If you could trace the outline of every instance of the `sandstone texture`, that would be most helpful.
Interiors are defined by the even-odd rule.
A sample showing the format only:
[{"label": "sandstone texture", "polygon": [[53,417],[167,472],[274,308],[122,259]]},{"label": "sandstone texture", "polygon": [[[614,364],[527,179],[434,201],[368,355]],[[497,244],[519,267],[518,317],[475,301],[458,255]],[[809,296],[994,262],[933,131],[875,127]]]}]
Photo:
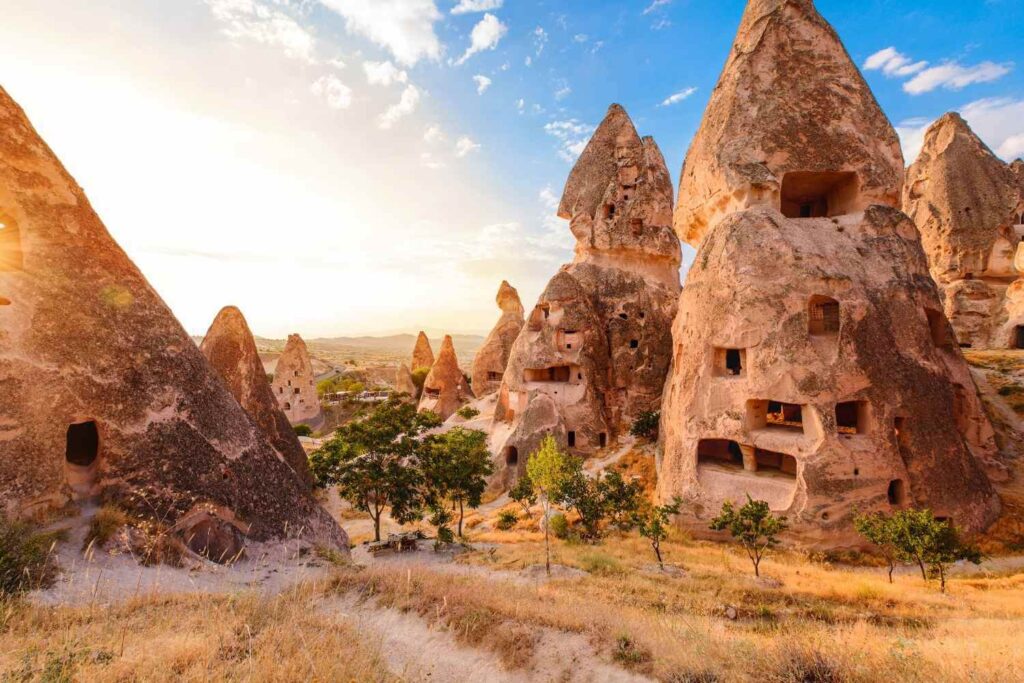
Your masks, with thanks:
[{"label": "sandstone texture", "polygon": [[491,441],[497,464],[495,483],[507,486],[524,470],[527,457],[548,432],[573,453],[586,456],[615,441],[639,412],[658,409],[670,361],[671,345],[670,328],[679,292],[680,246],[672,230],[672,186],[664,161],[652,137],[641,139],[624,109],[613,104],[569,176],[559,208],[559,216],[568,219],[576,242],[574,259],[550,280],[513,346],[498,395]]},{"label": "sandstone texture", "polygon": [[917,225],[933,277],[939,285],[944,301],[944,308],[961,346],[977,348],[1024,348],[1024,310],[1017,302],[1021,285],[1013,286],[1019,277],[1015,261],[1024,233],[1024,199],[1017,174],[990,151],[957,113],[948,113],[928,128],[921,153],[909,170],[903,194],[903,209]]},{"label": "sandstone texture", "polygon": [[445,335],[437,358],[425,379],[418,410],[423,411],[431,411],[440,416],[442,420],[446,420],[460,408],[474,398],[474,396],[458,363],[451,335]]},{"label": "sandstone texture", "polygon": [[403,362],[396,372],[394,384],[396,393],[404,393],[409,395],[412,400],[417,398],[418,390],[413,380],[411,372],[408,366]]},{"label": "sandstone texture", "polygon": [[315,383],[315,375],[305,341],[297,334],[290,334],[284,349],[276,365],[272,385],[272,392],[291,425],[306,424],[316,428],[322,421],[321,409]]},{"label": "sandstone texture", "polygon": [[428,339],[424,331],[420,331],[417,337],[413,351],[411,369],[412,373],[421,368],[431,368],[434,364],[435,358]]},{"label": "sandstone texture", "polygon": [[512,347],[524,324],[524,310],[517,291],[506,281],[502,281],[496,299],[497,304],[502,313],[498,321],[474,357],[471,374],[472,386],[475,396],[481,397],[495,392],[499,389]]},{"label": "sandstone texture", "polygon": [[347,553],[347,537],[314,499],[242,408],[151,286],[110,236],[79,187],[34,130],[21,109],[0,88],[0,215],[5,226],[0,271],[0,447],[0,504],[5,512],[19,516],[81,498],[113,503],[134,514],[171,526],[184,540],[206,530],[190,528],[211,514],[256,540],[303,535]]},{"label": "sandstone texture", "polygon": [[267,439],[306,487],[312,487],[312,480],[307,457],[289,421],[278,405],[258,354],[254,338],[241,311],[233,306],[226,306],[218,313],[203,340],[200,349],[237,401],[262,431]]},{"label": "sandstone texture", "polygon": [[913,222],[896,208],[904,168],[896,136],[837,37],[808,0],[750,0],[734,48],[685,162],[674,226],[681,237],[700,245],[680,298],[673,330],[673,365],[662,407],[658,484],[663,501],[679,495],[689,500],[684,518],[703,528],[725,500],[763,499],[790,519],[791,536],[817,546],[841,546],[860,542],[851,525],[853,513],[925,505],[969,531],[985,528],[998,515],[1000,504],[985,470],[1002,475],[992,430],[945,315]]}]

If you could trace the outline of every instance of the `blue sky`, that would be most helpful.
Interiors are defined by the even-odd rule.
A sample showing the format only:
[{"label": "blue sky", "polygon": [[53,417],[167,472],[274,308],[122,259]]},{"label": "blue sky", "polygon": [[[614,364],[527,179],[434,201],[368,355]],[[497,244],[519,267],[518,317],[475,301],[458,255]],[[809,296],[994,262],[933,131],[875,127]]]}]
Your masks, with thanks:
[{"label": "blue sky", "polygon": [[[572,161],[612,101],[624,105],[643,135],[654,135],[675,178],[728,52],[745,3],[735,0],[174,0],[0,0],[0,82],[20,103],[87,192],[106,223],[190,331],[202,333],[221,305],[239,304],[257,334],[317,336],[415,330],[486,331],[498,314],[492,299],[502,278],[512,281],[528,307],[558,266],[572,258],[569,228],[552,214]],[[927,124],[948,110],[959,109],[993,149],[1008,159],[1024,153],[1024,78],[1015,60],[1024,37],[1024,0],[818,0],[818,8],[835,27],[913,155]]]}]

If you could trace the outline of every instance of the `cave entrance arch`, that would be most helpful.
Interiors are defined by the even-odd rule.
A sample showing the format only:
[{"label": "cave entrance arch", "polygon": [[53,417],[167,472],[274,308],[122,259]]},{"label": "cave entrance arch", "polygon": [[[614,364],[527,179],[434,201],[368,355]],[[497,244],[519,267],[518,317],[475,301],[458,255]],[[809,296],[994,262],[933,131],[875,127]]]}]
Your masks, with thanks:
[{"label": "cave entrance arch", "polygon": [[100,452],[100,437],[96,421],[86,421],[69,425],[66,434],[65,467],[67,481],[75,499],[90,498],[94,493],[97,478]]}]

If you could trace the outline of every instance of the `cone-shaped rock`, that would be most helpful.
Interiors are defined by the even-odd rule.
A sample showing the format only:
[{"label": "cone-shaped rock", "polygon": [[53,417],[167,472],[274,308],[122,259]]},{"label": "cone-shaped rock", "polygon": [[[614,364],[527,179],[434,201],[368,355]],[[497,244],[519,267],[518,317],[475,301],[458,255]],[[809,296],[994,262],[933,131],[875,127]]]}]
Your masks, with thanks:
[{"label": "cone-shaped rock", "polygon": [[291,424],[306,424],[312,427],[317,427],[322,420],[320,404],[315,384],[315,376],[307,347],[300,335],[290,334],[275,368],[272,389],[273,394],[284,413]]},{"label": "cone-shaped rock", "polygon": [[425,379],[419,406],[420,411],[431,411],[440,416],[442,420],[446,420],[462,406],[474,397],[459,366],[451,336],[446,335],[444,339],[437,359]]},{"label": "cone-shaped rock", "polygon": [[[954,342],[912,220],[893,207],[901,171],[897,138],[833,33],[809,1],[753,0],[748,7],[738,41],[688,158],[676,228],[683,235],[703,237],[683,290],[673,330],[673,368],[665,389],[661,423],[662,454],[658,461],[659,493],[665,501],[678,494],[690,500],[684,517],[703,529],[725,500],[763,499],[790,519],[792,537],[830,547],[858,542],[851,523],[854,511],[892,510],[907,506],[927,507],[968,529],[982,529],[997,516],[1000,504],[982,466],[998,472],[993,431],[981,407],[969,370]],[[808,192],[838,172],[856,174],[858,198],[851,202],[826,192],[794,214],[777,183],[795,172]],[[751,207],[745,194],[743,160],[758,162],[772,201]]]},{"label": "cone-shaped rock", "polygon": [[496,392],[500,386],[512,347],[524,324],[524,310],[516,290],[506,281],[502,281],[496,299],[497,304],[502,313],[498,321],[474,357],[471,374],[473,391],[478,398]]},{"label": "cone-shaped rock", "polygon": [[859,211],[871,204],[898,206],[903,174],[902,154],[896,134],[832,27],[818,14],[811,0],[752,0],[748,3],[733,47],[684,162],[675,217],[675,229],[681,239],[696,246],[704,234],[721,216],[756,205],[782,206],[785,216],[831,216]]},{"label": "cone-shaped rock", "polygon": [[672,185],[663,159],[652,138],[641,139],[623,108],[613,104],[569,176],[558,213],[568,219],[576,241],[575,258],[553,278],[535,306],[512,349],[497,401],[491,447],[498,453],[496,480],[506,485],[525,469],[526,457],[548,432],[576,454],[587,455],[613,441],[640,411],[657,410],[671,358],[670,326],[679,293],[680,246],[671,228]]},{"label": "cone-shaped rock", "polygon": [[400,367],[396,370],[395,385],[395,391],[399,393],[404,393],[409,395],[411,399],[416,399],[418,392],[417,388],[413,380],[411,372],[406,364],[402,363]]},{"label": "cone-shaped rock", "polygon": [[313,484],[307,457],[291,425],[275,400],[252,334],[241,311],[233,306],[226,306],[218,313],[202,342],[200,349],[236,399],[262,431],[271,444],[307,487]]},{"label": "cone-shaped rock", "polygon": [[909,170],[903,197],[903,209],[917,224],[933,277],[943,291],[945,312],[953,326],[959,345],[977,348],[1012,348],[1017,346],[1016,328],[1024,323],[1024,312],[1007,297],[1008,289],[1018,276],[1014,260],[1024,232],[1020,214],[1021,195],[1015,173],[976,136],[959,114],[951,113],[942,117],[928,129],[921,153]]},{"label": "cone-shaped rock", "polygon": [[0,448],[0,499],[6,512],[21,515],[48,505],[61,505],[70,498],[97,497],[136,514],[169,524],[182,536],[274,538],[290,534],[315,536],[347,553],[347,537],[312,498],[221,381],[155,291],[105,229],[83,193],[29,123],[21,109],[0,88],[0,219],[7,234],[0,271]]},{"label": "cone-shaped rock", "polygon": [[435,358],[428,339],[424,332],[420,331],[416,340],[413,352],[411,369],[412,373],[421,368],[431,368],[434,364]]}]

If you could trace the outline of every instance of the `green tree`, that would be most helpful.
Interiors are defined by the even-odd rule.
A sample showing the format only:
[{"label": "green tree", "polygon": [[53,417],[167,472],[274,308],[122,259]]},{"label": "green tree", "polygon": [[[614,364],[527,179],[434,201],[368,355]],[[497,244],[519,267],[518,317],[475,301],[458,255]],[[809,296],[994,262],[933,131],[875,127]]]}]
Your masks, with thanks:
[{"label": "green tree", "polygon": [[417,394],[422,393],[423,386],[427,375],[429,374],[430,368],[417,368],[410,373],[414,384],[417,390]]},{"label": "green tree", "polygon": [[601,524],[606,515],[606,509],[598,485],[598,480],[585,474],[581,459],[568,455],[564,458],[562,480],[554,494],[555,503],[567,509],[575,511],[579,517],[582,530],[582,538],[589,541],[597,541],[601,535]]},{"label": "green tree", "polygon": [[637,415],[632,424],[630,430],[630,434],[638,438],[653,440],[657,439],[660,420],[660,411],[643,411]]},{"label": "green tree", "polygon": [[460,408],[456,411],[458,416],[466,420],[470,420],[476,417],[480,414],[480,411],[476,409],[469,405],[467,405]]},{"label": "green tree", "polygon": [[569,456],[561,451],[554,438],[549,434],[541,443],[538,449],[531,454],[527,463],[526,471],[532,483],[532,487],[542,506],[545,537],[546,571],[550,576],[550,544],[549,540],[550,530],[550,513],[557,500],[560,489],[568,474],[567,461]]},{"label": "green tree", "polygon": [[487,443],[487,434],[482,431],[455,427],[445,433],[429,437],[420,461],[424,478],[426,500],[439,504],[449,504],[458,515],[458,536],[463,537],[463,524],[465,507],[476,508],[481,504],[481,497],[486,488],[486,478],[494,471]]},{"label": "green tree", "polygon": [[530,508],[537,503],[537,496],[528,473],[523,474],[509,491],[510,499],[520,504],[523,508],[527,519],[530,518]]},{"label": "green tree", "polygon": [[383,512],[389,508],[394,519],[403,524],[422,518],[422,477],[418,461],[426,446],[424,432],[440,425],[440,419],[431,412],[417,413],[415,406],[392,398],[378,405],[365,417],[342,426],[329,441],[311,455],[310,466],[319,487],[337,486],[340,495],[357,509],[368,513],[373,520],[375,540],[380,541],[380,525]]},{"label": "green tree", "polygon": [[959,561],[967,561],[976,565],[982,562],[982,553],[977,547],[963,541],[959,536],[957,529],[948,521],[935,520],[923,545],[925,562],[932,577],[937,577],[940,582],[940,591],[944,593],[946,588],[947,573],[951,565]]},{"label": "green tree", "polygon": [[746,503],[737,511],[731,501],[726,501],[723,505],[720,514],[710,521],[710,529],[718,531],[727,530],[743,547],[754,566],[755,576],[759,576],[759,565],[763,557],[768,550],[778,544],[777,535],[789,528],[785,517],[777,517],[773,515],[767,502],[753,500],[748,494]]},{"label": "green tree", "polygon": [[610,471],[598,483],[598,491],[611,525],[621,531],[627,531],[635,525],[635,516],[640,510],[643,499],[643,485],[636,481],[626,482],[618,471]]},{"label": "green tree", "polygon": [[311,436],[313,432],[312,428],[306,424],[298,424],[293,427],[294,432],[298,436]]},{"label": "green tree", "polygon": [[899,546],[896,523],[893,518],[882,512],[877,512],[871,514],[854,516],[854,528],[870,542],[876,546],[885,558],[888,564],[888,581],[893,584],[893,573],[896,566],[907,558]]},{"label": "green tree", "polygon": [[664,569],[663,560],[660,548],[661,542],[666,539],[670,528],[671,516],[679,513],[679,509],[683,500],[676,495],[671,503],[659,506],[655,506],[649,503],[639,506],[637,511],[633,513],[632,520],[642,537],[649,539],[653,549],[660,568]]}]

